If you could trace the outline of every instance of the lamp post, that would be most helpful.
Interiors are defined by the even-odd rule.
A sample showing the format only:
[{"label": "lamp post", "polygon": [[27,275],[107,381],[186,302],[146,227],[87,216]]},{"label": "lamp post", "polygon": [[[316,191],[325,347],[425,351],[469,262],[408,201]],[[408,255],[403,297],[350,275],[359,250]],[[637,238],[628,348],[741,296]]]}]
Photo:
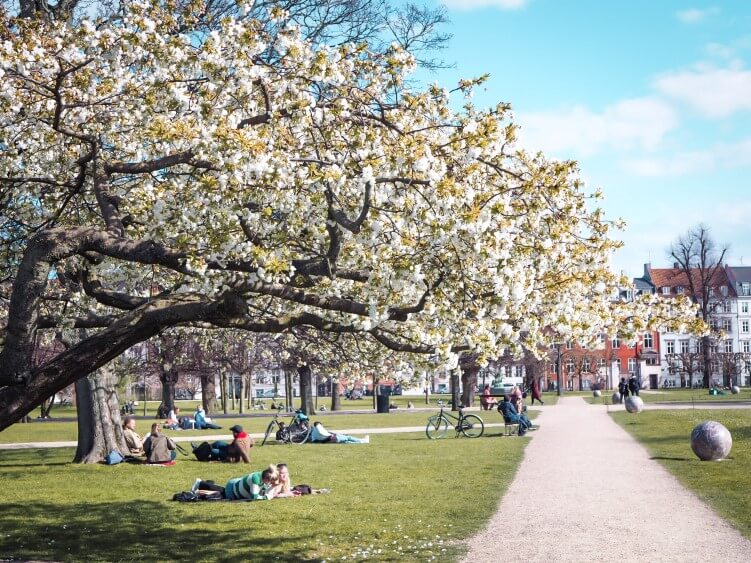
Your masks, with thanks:
[{"label": "lamp post", "polygon": [[561,344],[557,342],[556,346],[557,350],[556,365],[556,375],[557,377],[556,382],[556,386],[557,396],[561,397],[562,393],[561,360],[562,359],[561,354]]}]

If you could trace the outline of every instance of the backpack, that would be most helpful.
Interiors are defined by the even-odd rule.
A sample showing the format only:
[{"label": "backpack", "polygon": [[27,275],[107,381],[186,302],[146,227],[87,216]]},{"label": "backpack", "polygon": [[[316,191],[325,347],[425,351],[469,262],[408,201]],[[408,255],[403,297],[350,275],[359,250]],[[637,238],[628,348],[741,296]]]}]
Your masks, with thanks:
[{"label": "backpack", "polygon": [[108,453],[105,459],[106,465],[113,465],[118,464],[125,460],[124,458],[118,451],[114,450]]},{"label": "backpack", "polygon": [[198,461],[208,461],[211,459],[212,451],[211,445],[205,441],[193,449],[193,453]]},{"label": "backpack", "polygon": [[312,489],[309,485],[301,484],[300,485],[293,486],[292,491],[300,494],[303,495],[311,494],[312,493]]},{"label": "backpack", "polygon": [[190,419],[188,416],[183,416],[178,420],[178,424],[180,428],[184,430],[188,430],[192,429],[192,427]]},{"label": "backpack", "polygon": [[199,500],[198,496],[194,492],[188,491],[183,492],[174,494],[172,500],[182,502],[195,502]]}]

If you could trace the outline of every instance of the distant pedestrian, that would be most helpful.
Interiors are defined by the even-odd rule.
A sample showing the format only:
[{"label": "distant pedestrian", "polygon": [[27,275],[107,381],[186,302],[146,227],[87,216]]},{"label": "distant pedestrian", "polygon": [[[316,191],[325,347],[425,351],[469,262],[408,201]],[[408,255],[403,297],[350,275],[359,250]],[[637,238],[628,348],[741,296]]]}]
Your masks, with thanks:
[{"label": "distant pedestrian", "polygon": [[531,403],[533,406],[536,399],[540,404],[544,405],[544,402],[542,401],[540,387],[538,379],[534,378],[532,382],[531,391]]},{"label": "distant pedestrian", "polygon": [[632,374],[628,382],[628,389],[632,397],[633,396],[639,396],[639,385],[636,376]]},{"label": "distant pedestrian", "polygon": [[623,403],[625,399],[629,396],[629,387],[626,381],[625,377],[622,377],[619,384],[618,388],[620,396],[620,400],[619,403]]}]

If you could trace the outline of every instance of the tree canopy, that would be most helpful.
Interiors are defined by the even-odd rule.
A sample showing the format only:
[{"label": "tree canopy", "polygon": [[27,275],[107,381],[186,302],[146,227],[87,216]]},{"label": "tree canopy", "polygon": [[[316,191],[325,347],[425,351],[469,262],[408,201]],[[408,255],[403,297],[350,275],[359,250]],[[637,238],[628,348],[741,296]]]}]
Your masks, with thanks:
[{"label": "tree canopy", "polygon": [[[272,4],[267,20],[227,15],[208,30],[198,16],[206,2],[189,2],[176,12],[168,2],[141,0],[123,5],[116,17],[68,22],[4,17],[0,26],[0,269],[11,288],[0,365],[0,404],[13,416],[167,327],[229,328],[268,333],[290,332],[296,327],[363,338],[395,351],[428,354],[448,362],[464,349],[485,357],[524,344],[533,349],[553,338],[588,338],[603,326],[639,329],[650,319],[669,319],[646,304],[612,304],[612,294],[620,280],[609,271],[608,256],[618,245],[609,222],[584,191],[574,162],[553,161],[518,149],[508,104],[479,109],[468,98],[477,80],[462,81],[456,89],[410,87],[405,81],[416,60],[398,44],[376,52],[359,42],[330,46],[307,40],[285,11]],[[34,369],[29,361],[36,330],[87,327],[88,336]],[[659,305],[683,323],[683,301]]]}]

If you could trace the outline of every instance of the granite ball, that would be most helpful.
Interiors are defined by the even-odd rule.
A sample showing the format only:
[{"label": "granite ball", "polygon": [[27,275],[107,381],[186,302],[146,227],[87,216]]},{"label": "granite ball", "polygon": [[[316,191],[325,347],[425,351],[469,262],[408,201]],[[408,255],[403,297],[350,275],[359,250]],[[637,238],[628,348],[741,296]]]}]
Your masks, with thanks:
[{"label": "granite ball", "polygon": [[613,393],[612,398],[612,403],[615,404],[619,404],[621,400],[621,396],[620,393],[616,392],[617,393]]},{"label": "granite ball", "polygon": [[637,396],[631,396],[625,399],[625,404],[626,410],[630,413],[636,414],[641,412],[644,408],[644,404],[641,398]]},{"label": "granite ball", "polygon": [[740,389],[739,386],[735,385],[731,387],[731,393],[734,394],[738,394],[740,393]]},{"label": "granite ball", "polygon": [[732,436],[726,427],[720,423],[715,421],[705,421],[696,426],[691,433],[690,444],[693,451],[702,461],[722,460],[727,457],[732,447]]},{"label": "granite ball", "polygon": [[596,390],[593,392],[593,396],[596,398],[602,397],[601,396],[601,392],[600,390]]}]

